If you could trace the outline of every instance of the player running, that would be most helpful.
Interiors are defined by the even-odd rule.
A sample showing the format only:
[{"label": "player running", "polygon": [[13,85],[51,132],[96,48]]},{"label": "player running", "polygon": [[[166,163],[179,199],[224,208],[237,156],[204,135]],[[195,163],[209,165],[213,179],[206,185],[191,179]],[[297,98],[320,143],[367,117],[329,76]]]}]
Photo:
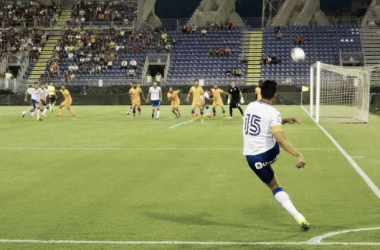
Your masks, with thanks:
[{"label": "player running", "polygon": [[54,85],[52,80],[49,84],[48,88],[49,92],[48,94],[48,98],[50,105],[50,112],[52,113],[53,111],[53,107],[55,104],[57,98],[56,94],[56,90],[54,86]]},{"label": "player running", "polygon": [[167,94],[168,100],[171,101],[171,106],[172,112],[175,116],[175,118],[180,118],[181,116],[181,114],[179,110],[180,102],[179,93],[180,95],[180,90],[178,90],[174,91],[172,87],[169,87],[169,90]]},{"label": "player running", "polygon": [[244,119],[244,115],[243,111],[240,106],[240,103],[243,102],[242,92],[241,91],[236,85],[234,81],[231,81],[231,85],[229,91],[229,96],[230,104],[229,108],[230,116],[229,115],[228,119],[233,119],[233,109],[237,108],[240,112],[242,116],[242,119]]},{"label": "player running", "polygon": [[59,109],[59,111],[57,117],[62,117],[63,107],[67,107],[66,108],[71,114],[73,118],[76,118],[76,114],[74,112],[71,107],[72,101],[72,99],[70,93],[66,88],[64,84],[63,85],[62,83],[61,88],[59,91],[64,97],[64,101],[60,104]]},{"label": "player running", "polygon": [[196,108],[198,107],[200,111],[201,119],[202,124],[204,122],[203,109],[204,109],[203,104],[202,96],[204,93],[204,92],[203,88],[199,86],[199,81],[197,78],[194,82],[194,86],[191,87],[189,92],[187,96],[187,102],[191,101],[190,100],[190,95],[194,96],[193,97],[191,109],[192,119],[194,120],[196,116],[195,111]]},{"label": "player running", "polygon": [[244,147],[244,154],[250,167],[256,174],[271,190],[277,202],[281,204],[294,218],[300,226],[305,231],[309,229],[309,224],[303,215],[297,211],[288,194],[284,191],[275,175],[271,165],[279,158],[280,150],[279,146],[289,153],[297,157],[298,162],[295,166],[300,169],[306,165],[303,155],[293,147],[289,140],[285,137],[282,125],[287,123],[291,124],[300,122],[296,118],[281,119],[281,114],[272,106],[275,101],[277,89],[277,83],[273,81],[267,80],[261,85],[262,100],[250,103],[247,108],[244,115],[245,119],[243,127]]},{"label": "player running", "polygon": [[26,114],[33,114],[35,111],[37,114],[37,120],[40,121],[41,121],[40,116],[40,104],[39,104],[42,94],[43,96],[43,91],[39,86],[37,82],[35,82],[33,86],[33,88],[27,88],[29,89],[25,92],[25,96],[24,101],[27,102],[28,100],[28,94],[32,95],[31,96],[31,108],[22,112],[22,118],[24,118]]},{"label": "player running", "polygon": [[136,82],[134,82],[131,89],[130,88],[129,93],[131,97],[132,106],[133,118],[135,118],[136,114],[136,109],[137,107],[140,117],[141,115],[141,104],[140,93],[143,97],[143,93],[142,90],[138,85]]},{"label": "player running", "polygon": [[157,86],[157,82],[155,80],[153,83],[153,86],[149,88],[149,91],[147,95],[146,101],[147,103],[149,99],[150,100],[152,107],[152,119],[154,119],[154,116],[156,110],[157,112],[156,120],[158,120],[160,115],[160,102],[162,102],[162,92],[161,87]]},{"label": "player running", "polygon": [[221,94],[225,94],[225,92],[221,89],[218,88],[220,87],[216,84],[215,84],[213,89],[211,89],[211,91],[213,98],[213,106],[212,104],[213,111],[213,115],[215,118],[216,114],[216,107],[219,106],[222,110],[224,118],[228,118],[226,116],[226,112],[224,108],[224,105],[222,99]]}]

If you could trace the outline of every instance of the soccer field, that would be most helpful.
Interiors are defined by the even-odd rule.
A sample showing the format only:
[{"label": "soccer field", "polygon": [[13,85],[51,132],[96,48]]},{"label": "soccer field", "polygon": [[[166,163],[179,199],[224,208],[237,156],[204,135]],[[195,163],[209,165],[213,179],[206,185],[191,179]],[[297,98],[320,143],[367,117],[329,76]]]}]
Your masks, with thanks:
[{"label": "soccer field", "polygon": [[[152,120],[150,106],[143,106],[143,115],[134,119],[125,115],[126,106],[73,106],[78,118],[74,121],[65,109],[63,118],[57,118],[53,112],[40,123],[28,115],[21,119],[21,112],[27,107],[0,107],[0,156],[1,160],[0,191],[0,249],[39,249],[81,249],[85,250],[102,249],[307,249],[380,249],[380,199],[357,172],[333,143],[299,106],[276,106],[284,117],[299,117],[303,122],[299,125],[285,125],[285,133],[296,148],[304,154],[307,164],[304,170],[295,169],[296,159],[283,151],[274,168],[284,189],[288,192],[299,211],[305,215],[312,227],[308,232],[301,232],[295,220],[274,200],[270,191],[249,168],[242,154],[242,121],[236,109],[234,120],[223,119],[219,110],[216,118],[186,123],[190,118],[189,106],[182,106],[183,117],[175,120],[167,105],[162,107],[161,120]],[[375,184],[380,188],[380,116],[371,115],[369,125],[325,125],[326,129],[357,163]],[[373,230],[346,233],[321,239],[321,243],[312,238],[333,232],[363,228],[378,228]],[[353,242],[357,245],[344,245]]]}]

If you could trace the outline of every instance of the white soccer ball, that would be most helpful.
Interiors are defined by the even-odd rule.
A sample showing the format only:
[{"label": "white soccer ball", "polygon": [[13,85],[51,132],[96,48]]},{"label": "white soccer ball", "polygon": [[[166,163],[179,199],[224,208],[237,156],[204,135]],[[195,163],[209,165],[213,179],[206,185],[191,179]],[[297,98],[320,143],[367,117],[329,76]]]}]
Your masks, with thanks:
[{"label": "white soccer ball", "polygon": [[306,57],[304,50],[300,48],[293,48],[291,52],[291,56],[293,60],[293,61],[297,63],[305,61]]}]

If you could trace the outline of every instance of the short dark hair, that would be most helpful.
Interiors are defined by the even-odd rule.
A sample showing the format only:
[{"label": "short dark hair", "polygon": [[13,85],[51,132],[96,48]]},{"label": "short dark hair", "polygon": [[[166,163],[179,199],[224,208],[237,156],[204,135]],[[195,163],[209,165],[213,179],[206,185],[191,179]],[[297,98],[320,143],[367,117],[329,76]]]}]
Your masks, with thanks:
[{"label": "short dark hair", "polygon": [[196,79],[195,78],[194,82],[198,82],[196,81],[200,82],[198,81],[200,80]]},{"label": "short dark hair", "polygon": [[277,82],[272,80],[265,80],[261,85],[261,94],[263,98],[268,99],[272,99],[275,95],[277,91]]}]

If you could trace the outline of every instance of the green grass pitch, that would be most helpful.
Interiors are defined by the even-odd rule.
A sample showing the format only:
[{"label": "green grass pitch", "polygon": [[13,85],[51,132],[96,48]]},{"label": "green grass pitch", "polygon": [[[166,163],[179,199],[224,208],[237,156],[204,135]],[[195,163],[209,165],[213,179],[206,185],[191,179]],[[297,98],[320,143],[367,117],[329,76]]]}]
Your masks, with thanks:
[{"label": "green grass pitch", "polygon": [[[339,151],[299,106],[276,106],[284,117],[298,117],[304,122],[300,125],[285,125],[285,132],[295,147],[304,153],[308,166],[302,170],[295,169],[296,159],[283,151],[274,168],[284,189],[288,192],[297,208],[306,216],[312,226],[309,232],[301,232],[292,217],[275,202],[270,191],[249,168],[242,154],[242,121],[236,110],[234,120],[223,119],[219,110],[216,119],[207,119],[203,125],[199,120],[170,129],[171,126],[190,120],[189,106],[182,106],[183,117],[175,120],[167,105],[161,108],[161,120],[151,120],[151,108],[143,105],[143,115],[135,119],[125,115],[126,106],[73,106],[79,118],[73,121],[68,112],[64,110],[64,118],[58,118],[49,113],[42,123],[29,116],[22,119],[20,113],[28,107],[0,107],[0,239],[120,241],[285,242],[304,242],[316,236],[334,231],[380,226],[380,201]],[[362,168],[375,183],[380,187],[380,116],[371,115],[369,125],[328,125],[324,126]],[[258,246],[172,245],[114,245],[84,244],[72,245],[58,244],[0,243],[0,249],[39,249],[84,249],[282,249],[374,249],[380,246],[298,246],[280,245]],[[334,236],[323,242],[380,242],[380,230]]]}]

